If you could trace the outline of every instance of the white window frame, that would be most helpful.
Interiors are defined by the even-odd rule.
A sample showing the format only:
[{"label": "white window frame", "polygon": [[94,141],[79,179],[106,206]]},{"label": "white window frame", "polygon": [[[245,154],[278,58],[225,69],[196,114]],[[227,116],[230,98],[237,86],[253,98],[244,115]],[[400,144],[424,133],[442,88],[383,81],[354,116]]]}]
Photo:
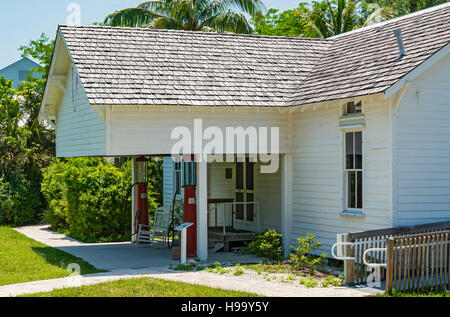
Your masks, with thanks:
[{"label": "white window frame", "polygon": [[[344,187],[343,196],[343,215],[355,215],[360,216],[364,215],[364,210],[366,205],[365,198],[365,185],[366,183],[364,169],[365,171],[364,135],[364,131],[361,129],[351,129],[343,131],[343,183]],[[361,172],[362,182],[363,182],[362,189],[361,200],[362,204],[362,208],[353,208],[349,207],[348,194],[349,189],[348,178],[348,172]],[[352,169],[347,169],[347,139],[346,137],[347,133],[353,133],[353,144],[355,149],[355,133],[361,132],[361,143],[362,161],[361,168],[357,169],[356,166],[356,159],[353,164],[354,168]],[[357,193],[355,193],[355,207],[357,204]],[[356,190],[358,184],[356,183],[355,187]],[[357,182],[357,175],[356,176],[356,181]]]},{"label": "white window frame", "polygon": [[174,182],[173,185],[174,194],[175,193],[177,186],[177,180],[179,177],[180,190],[177,196],[176,195],[176,199],[180,199],[182,194],[183,174],[183,162],[181,158],[178,158],[174,160],[174,166],[173,171],[174,175],[173,182]]},{"label": "white window frame", "polygon": [[[237,193],[241,193],[243,196],[243,201],[244,203],[248,202],[247,198],[247,194],[253,194],[253,202],[257,201],[256,200],[255,179],[256,162],[252,161],[251,157],[246,156],[245,160],[243,162],[243,189],[236,189],[237,168],[235,163],[234,173],[235,177],[233,181],[234,181],[234,185],[235,199]],[[247,209],[248,205],[243,205],[243,219],[237,218],[237,214],[235,211],[235,222],[245,224],[254,224],[257,216],[256,204],[253,204],[253,219],[248,221],[247,216]],[[247,160],[253,163],[253,189],[247,189],[247,163],[246,165]]]}]

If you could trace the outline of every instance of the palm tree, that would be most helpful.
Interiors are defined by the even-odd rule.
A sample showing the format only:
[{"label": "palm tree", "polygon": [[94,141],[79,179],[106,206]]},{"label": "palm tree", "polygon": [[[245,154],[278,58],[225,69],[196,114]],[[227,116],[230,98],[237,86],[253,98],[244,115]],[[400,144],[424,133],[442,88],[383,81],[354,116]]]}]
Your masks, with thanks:
[{"label": "palm tree", "polygon": [[104,25],[134,27],[147,27],[161,29],[171,29],[201,31],[231,32],[238,33],[251,33],[253,29],[246,16],[247,15],[253,16],[265,8],[261,0],[160,0],[158,1],[149,1],[142,3],[137,8],[129,8],[114,12],[106,17],[104,21]]},{"label": "palm tree", "polygon": [[305,37],[314,37],[325,38],[350,31],[354,29],[393,18],[394,13],[391,7],[382,7],[374,5],[368,5],[359,0],[327,0],[320,2],[314,2],[312,6],[312,10],[307,11],[303,16],[306,23]]}]

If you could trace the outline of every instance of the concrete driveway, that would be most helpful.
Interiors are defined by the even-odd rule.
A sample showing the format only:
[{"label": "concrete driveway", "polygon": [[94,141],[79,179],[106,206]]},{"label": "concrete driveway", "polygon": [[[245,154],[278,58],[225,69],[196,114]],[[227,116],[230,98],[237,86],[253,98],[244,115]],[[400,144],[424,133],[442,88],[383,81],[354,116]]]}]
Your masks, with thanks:
[{"label": "concrete driveway", "polygon": [[[94,244],[81,242],[58,233],[49,230],[47,225],[38,225],[16,228],[15,230],[33,239],[49,246],[54,247],[74,255],[85,260],[99,269],[109,270],[115,270],[134,269],[164,267],[171,265],[176,265],[180,262],[171,259],[171,251],[166,248],[156,248],[133,244],[128,242],[118,243],[108,243]],[[222,262],[235,263],[240,262],[256,263],[261,261],[257,257],[250,255],[242,255],[221,252],[210,254],[207,263]]]}]

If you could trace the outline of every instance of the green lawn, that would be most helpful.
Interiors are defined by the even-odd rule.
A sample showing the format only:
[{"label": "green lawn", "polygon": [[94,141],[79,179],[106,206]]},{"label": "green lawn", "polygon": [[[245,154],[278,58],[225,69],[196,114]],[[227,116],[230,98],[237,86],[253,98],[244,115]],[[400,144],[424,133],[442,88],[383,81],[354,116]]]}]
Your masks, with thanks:
[{"label": "green lawn", "polygon": [[21,234],[10,228],[0,226],[0,285],[20,283],[32,281],[65,277],[71,274],[66,268],[71,263],[76,263],[80,265],[82,274],[101,272],[88,263],[79,258],[57,249],[45,245],[29,238]]},{"label": "green lawn", "polygon": [[256,297],[259,295],[244,292],[224,290],[215,288],[165,280],[149,278],[133,278],[131,279],[121,280],[99,284],[79,287],[59,289],[51,292],[33,294],[31,295],[24,295],[24,297],[115,297]]},{"label": "green lawn", "polygon": [[435,292],[431,291],[431,292],[420,293],[408,292],[404,292],[393,290],[394,291],[390,294],[386,292],[382,294],[379,294],[378,297],[450,297],[450,293],[444,292],[446,291],[439,292]]}]

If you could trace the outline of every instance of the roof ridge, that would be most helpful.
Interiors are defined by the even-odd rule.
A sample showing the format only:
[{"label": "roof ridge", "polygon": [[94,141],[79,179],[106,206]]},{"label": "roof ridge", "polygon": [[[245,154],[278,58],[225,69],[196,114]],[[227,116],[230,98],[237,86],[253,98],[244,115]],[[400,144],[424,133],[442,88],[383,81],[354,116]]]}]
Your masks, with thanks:
[{"label": "roof ridge", "polygon": [[346,36],[352,34],[375,28],[384,26],[388,24],[393,23],[407,19],[413,17],[439,10],[446,7],[450,7],[450,2],[446,2],[448,3],[445,3],[428,8],[411,13],[395,18],[380,22],[364,27],[343,33],[327,38],[330,39],[334,39]]},{"label": "roof ridge", "polygon": [[34,64],[39,67],[43,67],[41,65],[28,57],[24,56],[26,57],[21,57],[21,58],[13,62],[2,68],[0,68],[1,71],[3,71],[8,68],[17,64],[25,60],[28,60]]},{"label": "roof ridge", "polygon": [[167,29],[154,29],[150,28],[128,27],[109,26],[87,25],[75,25],[59,24],[58,28],[64,27],[73,28],[90,28],[94,29],[96,28],[128,30],[134,30],[150,32],[161,33],[165,32],[170,33],[175,33],[186,34],[186,33],[217,36],[217,35],[226,36],[240,37],[261,38],[287,39],[298,40],[319,41],[326,42],[330,39],[312,38],[297,36],[278,36],[268,35],[250,34],[246,34],[226,32],[212,32],[183,30]]}]

